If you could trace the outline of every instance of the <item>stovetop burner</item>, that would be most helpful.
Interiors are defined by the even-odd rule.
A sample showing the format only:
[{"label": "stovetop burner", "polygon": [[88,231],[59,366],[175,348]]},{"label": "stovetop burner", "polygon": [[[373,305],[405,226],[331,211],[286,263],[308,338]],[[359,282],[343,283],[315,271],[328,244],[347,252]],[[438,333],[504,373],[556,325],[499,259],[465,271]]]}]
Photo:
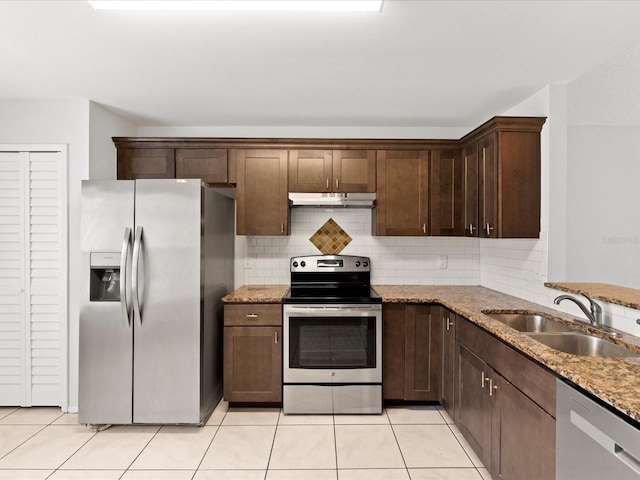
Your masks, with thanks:
[{"label": "stovetop burner", "polygon": [[329,303],[334,304],[341,303],[358,304],[375,303],[382,303],[381,297],[371,288],[370,279],[370,261],[368,257],[337,255],[325,255],[321,256],[313,256],[293,257],[290,262],[291,280],[291,288],[283,299],[283,303],[295,303],[318,304]]}]

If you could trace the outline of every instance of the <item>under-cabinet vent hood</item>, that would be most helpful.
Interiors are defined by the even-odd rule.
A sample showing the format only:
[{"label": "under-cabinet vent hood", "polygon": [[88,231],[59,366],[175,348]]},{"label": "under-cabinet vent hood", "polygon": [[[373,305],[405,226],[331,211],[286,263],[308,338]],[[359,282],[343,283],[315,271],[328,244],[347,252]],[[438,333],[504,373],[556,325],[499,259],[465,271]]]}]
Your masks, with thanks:
[{"label": "under-cabinet vent hood", "polygon": [[289,198],[292,207],[318,207],[322,208],[331,207],[368,208],[375,208],[376,193],[289,193]]}]

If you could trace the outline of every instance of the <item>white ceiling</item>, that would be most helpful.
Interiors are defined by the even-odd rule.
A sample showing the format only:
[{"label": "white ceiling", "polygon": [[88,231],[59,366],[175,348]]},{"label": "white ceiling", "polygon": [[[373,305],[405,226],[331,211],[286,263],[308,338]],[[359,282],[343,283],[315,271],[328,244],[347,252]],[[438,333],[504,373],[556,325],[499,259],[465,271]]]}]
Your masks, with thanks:
[{"label": "white ceiling", "polygon": [[504,111],[549,83],[567,83],[640,41],[640,1],[450,1],[386,0],[381,13],[237,12],[188,11],[180,12],[96,11],[84,1],[47,1],[0,1],[0,99],[81,97],[91,99],[141,125],[228,125],[450,127],[474,126]]}]

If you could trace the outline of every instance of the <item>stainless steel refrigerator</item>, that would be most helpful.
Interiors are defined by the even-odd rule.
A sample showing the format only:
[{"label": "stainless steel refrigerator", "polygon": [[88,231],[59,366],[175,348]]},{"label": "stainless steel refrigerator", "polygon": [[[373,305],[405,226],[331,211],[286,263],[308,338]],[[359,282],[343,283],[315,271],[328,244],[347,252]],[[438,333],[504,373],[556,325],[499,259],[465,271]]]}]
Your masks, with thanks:
[{"label": "stainless steel refrigerator", "polygon": [[79,347],[79,422],[91,425],[118,424],[203,424],[222,395],[222,297],[233,288],[234,201],[203,186],[199,180],[169,180],[101,181],[83,181],[81,205],[82,299],[80,314]]}]

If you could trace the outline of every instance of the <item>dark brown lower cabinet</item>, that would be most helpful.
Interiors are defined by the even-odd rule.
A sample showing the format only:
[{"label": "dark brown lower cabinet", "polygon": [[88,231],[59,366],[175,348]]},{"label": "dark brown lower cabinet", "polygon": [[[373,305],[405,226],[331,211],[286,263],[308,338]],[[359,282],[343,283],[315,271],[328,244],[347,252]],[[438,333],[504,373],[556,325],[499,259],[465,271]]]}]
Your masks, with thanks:
[{"label": "dark brown lower cabinet", "polygon": [[497,405],[492,414],[492,433],[491,472],[494,478],[514,480],[555,479],[555,419],[502,377],[494,372],[493,381],[495,387],[494,400]]},{"label": "dark brown lower cabinet", "polygon": [[443,307],[438,307],[441,322],[442,340],[441,380],[441,389],[440,402],[452,419],[455,419],[455,389],[456,379],[455,362],[456,358],[455,349],[455,328],[457,321],[456,314]]},{"label": "dark brown lower cabinet", "polygon": [[224,350],[224,399],[230,402],[241,403],[280,403],[282,399],[282,345],[281,305],[257,305],[225,305]]},{"label": "dark brown lower cabinet", "polygon": [[437,307],[429,305],[399,304],[384,304],[383,309],[383,398],[388,400],[427,401],[440,401],[440,392],[441,323],[436,311]]},{"label": "dark brown lower cabinet", "polygon": [[555,476],[555,419],[552,415],[555,411],[555,379],[551,373],[461,317],[458,317],[456,350],[457,354],[456,424],[494,479],[515,480],[553,480]]}]

